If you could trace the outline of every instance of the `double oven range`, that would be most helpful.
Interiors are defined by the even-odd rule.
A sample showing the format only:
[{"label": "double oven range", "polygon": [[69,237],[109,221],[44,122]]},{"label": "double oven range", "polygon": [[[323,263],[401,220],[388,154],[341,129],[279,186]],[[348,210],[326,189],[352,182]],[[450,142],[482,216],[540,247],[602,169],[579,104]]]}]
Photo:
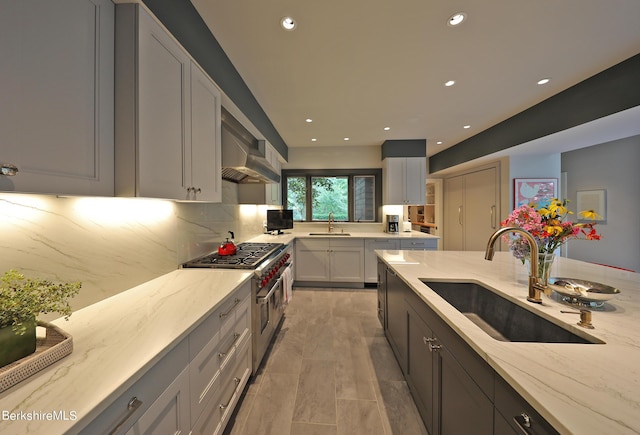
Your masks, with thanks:
[{"label": "double oven range", "polygon": [[252,347],[253,361],[252,370],[255,374],[282,318],[284,313],[284,289],[283,277],[285,270],[291,266],[292,256],[292,246],[281,243],[242,243],[237,245],[236,255],[220,255],[216,252],[200,257],[183,264],[182,268],[219,268],[253,270],[253,275],[251,279],[251,297],[254,303],[251,308],[252,326]]}]

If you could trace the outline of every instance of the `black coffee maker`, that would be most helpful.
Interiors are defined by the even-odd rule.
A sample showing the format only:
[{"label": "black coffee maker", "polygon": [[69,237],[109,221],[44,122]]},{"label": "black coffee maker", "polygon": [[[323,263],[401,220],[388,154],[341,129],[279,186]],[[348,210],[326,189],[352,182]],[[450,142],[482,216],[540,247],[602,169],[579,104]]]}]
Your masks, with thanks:
[{"label": "black coffee maker", "polygon": [[386,221],[385,230],[387,233],[391,233],[395,234],[399,233],[399,216],[397,215],[386,215]]}]

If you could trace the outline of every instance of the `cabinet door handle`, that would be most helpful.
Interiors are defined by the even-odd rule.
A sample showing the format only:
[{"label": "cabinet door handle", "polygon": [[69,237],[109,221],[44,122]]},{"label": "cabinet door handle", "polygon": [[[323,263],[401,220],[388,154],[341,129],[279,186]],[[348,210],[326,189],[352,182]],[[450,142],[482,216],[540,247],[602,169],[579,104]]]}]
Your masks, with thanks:
[{"label": "cabinet door handle", "polygon": [[236,298],[235,297],[233,306],[227,311],[219,315],[220,318],[223,318],[229,315],[236,307],[241,301],[239,298]]},{"label": "cabinet door handle", "polygon": [[429,351],[431,352],[440,350],[442,347],[442,345],[435,345],[431,343],[429,343]]},{"label": "cabinet door handle", "polygon": [[119,423],[115,427],[112,431],[109,432],[109,435],[113,435],[118,432],[134,413],[139,409],[143,402],[138,399],[137,397],[133,397],[127,404],[127,413]]},{"label": "cabinet door handle", "polygon": [[423,335],[423,341],[425,345],[427,345],[431,343],[431,342],[435,342],[437,340],[434,338],[428,337],[424,337]]},{"label": "cabinet door handle", "polygon": [[240,380],[238,377],[234,377],[234,379],[233,380],[236,386],[233,391],[231,396],[229,399],[226,404],[220,404],[219,407],[221,410],[225,410],[229,405],[235,393],[240,382]]},{"label": "cabinet door handle", "polygon": [[220,359],[222,359],[228,355],[228,353],[230,353],[236,343],[237,340],[240,335],[239,333],[235,332],[234,331],[233,338],[234,338],[231,344],[228,349],[224,352],[221,352],[218,354]]},{"label": "cabinet door handle", "polygon": [[523,412],[518,416],[513,417],[514,422],[518,425],[518,427],[521,431],[522,434],[527,435],[531,433],[528,429],[532,429],[532,424],[530,416],[525,412]]}]

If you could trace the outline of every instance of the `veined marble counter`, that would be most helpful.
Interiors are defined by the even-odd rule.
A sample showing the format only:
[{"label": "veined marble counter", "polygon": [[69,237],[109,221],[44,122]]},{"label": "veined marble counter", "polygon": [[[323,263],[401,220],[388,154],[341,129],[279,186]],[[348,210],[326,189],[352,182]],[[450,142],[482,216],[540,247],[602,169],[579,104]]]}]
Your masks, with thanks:
[{"label": "veined marble counter", "polygon": [[[52,322],[73,336],[74,348],[73,353],[8,390],[0,394],[0,432],[18,434],[60,434],[67,431],[76,432],[91,421],[184,338],[240,285],[250,279],[251,271],[199,269],[174,271],[73,313],[68,322],[62,318]],[[66,419],[48,421],[42,414],[61,411]]]},{"label": "veined marble counter", "polygon": [[326,238],[355,239],[409,239],[413,238],[434,239],[439,239],[440,237],[417,231],[393,233],[366,231],[352,231],[346,228],[344,232],[350,234],[349,236],[340,236],[341,229],[333,232],[337,235],[309,235],[313,232],[322,232],[326,231],[326,225],[322,230],[300,230],[302,229],[287,230],[282,234],[278,235],[272,234],[264,234],[253,238],[248,241],[253,242],[264,242],[289,243],[296,238],[306,238],[317,239]]},{"label": "veined marble counter", "polygon": [[[420,251],[388,251],[375,251],[382,259],[482,357],[550,423],[562,434],[623,434],[640,433],[640,279],[640,274],[628,272],[565,258],[557,258],[551,272],[552,276],[587,279],[617,287],[622,292],[600,309],[593,309],[592,320],[595,329],[587,330],[576,325],[579,315],[559,313],[570,308],[554,298],[543,295],[543,303],[539,305],[526,302],[528,270],[508,252],[497,252],[492,262],[484,260],[484,252]],[[421,278],[452,280],[475,280],[503,293],[506,297],[556,323],[560,323],[578,334],[587,334],[602,340],[607,344],[511,343],[494,340],[419,280]]]}]

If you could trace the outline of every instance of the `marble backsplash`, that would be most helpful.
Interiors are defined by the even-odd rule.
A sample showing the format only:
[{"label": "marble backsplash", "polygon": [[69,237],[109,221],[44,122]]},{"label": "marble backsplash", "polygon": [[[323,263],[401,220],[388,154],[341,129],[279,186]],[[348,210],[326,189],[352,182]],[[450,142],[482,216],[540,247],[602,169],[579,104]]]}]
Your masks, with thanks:
[{"label": "marble backsplash", "polygon": [[222,204],[186,203],[155,199],[93,197],[59,197],[47,195],[0,193],[0,274],[9,269],[16,269],[29,277],[37,277],[59,281],[81,281],[84,286],[73,302],[74,311],[176,269],[183,262],[216,249],[218,244],[228,236],[227,231],[234,231],[237,243],[262,233],[267,207],[263,205],[237,205],[237,185],[225,181]]}]

